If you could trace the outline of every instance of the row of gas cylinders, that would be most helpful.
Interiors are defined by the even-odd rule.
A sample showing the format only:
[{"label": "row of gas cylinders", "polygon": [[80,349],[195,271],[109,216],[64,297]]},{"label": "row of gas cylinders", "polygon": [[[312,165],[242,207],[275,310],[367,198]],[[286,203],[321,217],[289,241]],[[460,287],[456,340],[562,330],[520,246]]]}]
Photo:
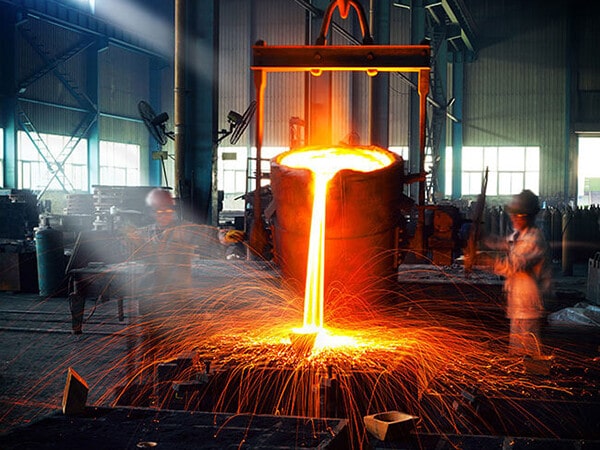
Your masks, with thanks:
[{"label": "row of gas cylinders", "polygon": [[[593,205],[589,207],[579,207],[573,208],[569,206],[559,207],[549,207],[542,209],[537,218],[537,224],[543,231],[552,253],[552,259],[557,260],[567,259],[575,261],[584,261],[600,249],[600,207]],[[486,234],[491,234],[504,236],[512,232],[508,214],[500,207],[493,207],[485,209],[483,220]]]}]

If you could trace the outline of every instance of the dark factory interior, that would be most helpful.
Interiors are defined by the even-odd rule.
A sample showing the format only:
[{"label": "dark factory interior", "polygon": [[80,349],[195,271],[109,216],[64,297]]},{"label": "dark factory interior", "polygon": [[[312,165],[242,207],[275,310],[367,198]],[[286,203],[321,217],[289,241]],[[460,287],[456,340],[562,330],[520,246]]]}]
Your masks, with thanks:
[{"label": "dark factory interior", "polygon": [[405,449],[600,449],[600,3],[587,0],[0,0],[0,449]]}]

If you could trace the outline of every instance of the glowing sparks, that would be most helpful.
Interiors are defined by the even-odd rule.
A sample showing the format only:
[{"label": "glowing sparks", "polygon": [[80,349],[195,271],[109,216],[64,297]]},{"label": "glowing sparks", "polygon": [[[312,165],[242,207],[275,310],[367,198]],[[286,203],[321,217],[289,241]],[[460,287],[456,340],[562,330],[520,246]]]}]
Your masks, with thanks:
[{"label": "glowing sparks", "polygon": [[[368,279],[361,290],[328,292],[326,309],[323,305],[323,278],[326,200],[329,180],[333,188],[344,181],[338,171],[376,171],[394,162],[385,152],[369,149],[334,148],[291,152],[280,161],[289,167],[309,169],[313,174],[314,205],[304,304],[278,272],[247,262],[216,261],[211,246],[218,245],[217,232],[209,227],[186,227],[184,235],[194,232],[193,240],[204,251],[185,284],[179,276],[170,277],[167,284],[137,278],[129,290],[136,296],[125,299],[125,317],[132,319],[128,324],[114,322],[114,303],[97,303],[94,317],[86,316],[84,340],[66,341],[61,334],[52,353],[52,365],[36,371],[27,360],[28,374],[36,374],[29,390],[10,398],[0,416],[0,427],[23,422],[19,409],[44,413],[59,405],[66,367],[75,367],[90,384],[90,406],[133,406],[200,411],[320,417],[343,417],[348,420],[350,448],[363,448],[366,441],[363,416],[382,411],[402,410],[420,417],[418,432],[447,434],[468,433],[477,435],[519,430],[524,422],[544,437],[557,434],[544,420],[551,415],[552,402],[538,418],[527,411],[520,399],[569,399],[578,393],[583,399],[598,398],[598,359],[552,350],[552,376],[542,378],[523,369],[521,362],[506,355],[506,335],[496,322],[483,322],[480,315],[497,300],[483,287],[467,302],[450,301],[409,287],[392,292],[394,303],[372,303],[366,300],[371,292],[380,293]],[[496,402],[489,422],[469,415],[468,394]],[[158,271],[175,275],[175,265],[161,262],[148,242],[131,252],[135,260],[152,260]],[[13,338],[20,356],[5,359],[19,366],[20,360],[37,342]],[[187,261],[196,255],[183,243],[170,249]],[[181,370],[172,376],[158,379],[160,364]],[[450,271],[443,271],[450,287],[455,284]],[[44,332],[37,337],[45,342],[53,337]],[[190,391],[176,393],[174,386],[185,386]],[[293,328],[304,312],[303,327]]]},{"label": "glowing sparks", "polygon": [[[383,168],[392,163],[392,158],[385,153],[374,149],[335,147],[323,149],[305,149],[290,153],[281,159],[281,163],[290,167],[309,169],[314,174],[313,203],[307,264],[304,306],[304,317],[303,328],[298,332],[303,333],[322,332],[324,325],[324,287],[325,259],[324,255],[326,223],[326,209],[327,187],[330,180],[341,170],[350,170],[362,172],[368,172]],[[318,346],[324,346],[327,342],[333,344],[339,341],[331,338],[319,337],[317,341]]]}]

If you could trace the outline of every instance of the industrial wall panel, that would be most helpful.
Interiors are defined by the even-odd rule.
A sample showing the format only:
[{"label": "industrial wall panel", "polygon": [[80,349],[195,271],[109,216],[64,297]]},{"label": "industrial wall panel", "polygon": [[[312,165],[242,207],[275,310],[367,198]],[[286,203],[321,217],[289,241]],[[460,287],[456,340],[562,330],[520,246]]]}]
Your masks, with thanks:
[{"label": "industrial wall panel", "polygon": [[[244,0],[227,0],[220,3],[219,68],[219,99],[217,123],[220,129],[228,130],[227,114],[232,110],[242,115],[248,107],[250,102],[254,97],[250,65],[251,47],[252,43],[251,28],[252,15],[251,10],[252,1]],[[236,144],[240,146],[252,145],[254,133],[254,127],[250,126]],[[222,143],[229,145],[229,137]],[[235,14],[229,13],[235,10]]]},{"label": "industrial wall panel", "polygon": [[390,126],[389,130],[390,136],[389,141],[391,146],[408,146],[410,99],[411,88],[404,77],[408,77],[408,74],[392,74],[390,77]]},{"label": "industrial wall panel", "polygon": [[148,141],[148,132],[144,125],[140,122],[127,121],[110,117],[102,116],[99,121],[99,125],[101,140],[131,144],[140,145],[143,149]]},{"label": "industrial wall panel", "polygon": [[[294,117],[304,117],[304,75],[300,73],[287,73],[269,73],[265,95],[265,115],[264,146],[274,146],[289,147],[289,118]],[[305,11],[291,0],[255,0],[256,38],[266,41],[267,45],[303,45],[305,37]]]},{"label": "industrial wall panel", "polygon": [[359,130],[354,130],[353,127],[351,114],[352,102],[352,74],[348,72],[338,72],[333,74],[332,79],[332,143],[337,143],[339,142],[350,143],[350,133],[356,133],[362,138],[368,138],[368,136],[360,135]]},{"label": "industrial wall panel", "polygon": [[[600,19],[600,5],[596,2],[583,2],[579,9],[575,9],[574,13],[575,17],[573,26],[578,49],[576,57],[576,84],[578,91],[578,102],[573,119],[577,122],[587,122],[599,127],[598,111],[600,111],[600,62],[598,46],[598,23]],[[600,132],[600,128],[596,128],[594,131]]]},{"label": "industrial wall panel", "polygon": [[352,74],[352,94],[353,98],[352,105],[353,109],[352,113],[353,129],[359,135],[361,144],[367,145],[371,144],[370,137],[370,102],[369,104],[370,77],[363,73],[357,72]]},{"label": "industrial wall panel", "polygon": [[100,111],[124,117],[139,119],[137,105],[140,100],[148,101],[149,83],[149,58],[141,54],[131,52],[117,46],[109,46],[107,50],[99,53],[99,85]]},{"label": "industrial wall panel", "polygon": [[27,119],[33,126],[36,132],[42,134],[53,134],[71,136],[76,129],[78,125],[85,117],[85,113],[75,110],[60,108],[44,104],[38,104],[25,101],[19,101],[18,106],[21,111],[26,115]]},{"label": "industrial wall panel", "polygon": [[[27,99],[79,108],[86,107],[85,102],[78,101],[77,97],[85,94],[86,82],[86,66],[84,46],[91,41],[90,38],[73,32],[46,22],[30,18],[18,27],[16,43],[17,47],[17,83],[21,89],[20,96]],[[52,115],[44,120],[51,123],[53,119]],[[41,128],[47,126],[40,123]]]},{"label": "industrial wall panel", "polygon": [[[465,92],[463,122],[464,146],[539,146],[541,150],[540,194],[547,197],[561,194],[564,190],[566,147],[567,143],[566,52],[566,18],[559,14],[540,14],[536,16],[528,13],[529,6],[521,6],[516,2],[484,2],[476,4],[487,11],[486,20],[479,28],[483,30],[482,42],[487,44],[480,51],[476,61],[465,65]],[[496,23],[505,24],[501,31]],[[494,4],[493,11],[490,4]]]},{"label": "industrial wall panel", "polygon": [[584,91],[580,92],[580,98],[578,104],[579,109],[576,120],[579,122],[591,124],[586,131],[592,131],[590,132],[600,133],[600,122],[599,118],[600,104],[600,90],[596,91]]},{"label": "industrial wall panel", "polygon": [[[409,73],[392,73],[390,76],[390,107],[389,111],[390,115],[389,140],[390,146],[408,146],[408,138],[410,107],[410,96],[411,88],[408,80],[410,75]],[[410,45],[410,11],[404,8],[394,7],[391,9],[390,26],[390,44],[395,45]]]},{"label": "industrial wall panel", "polygon": [[[352,116],[354,112],[359,118],[355,122],[368,124],[368,110],[352,111],[353,105],[353,81],[357,78],[349,72],[335,72],[332,74],[331,87],[331,142],[335,144],[340,142],[349,143],[351,134],[356,133],[360,138],[357,143],[363,143],[363,139],[368,139],[368,135],[360,132],[364,130],[353,129]],[[355,19],[356,15],[352,9],[346,20],[341,20],[336,12],[333,16],[333,21],[346,32],[354,36],[358,39],[362,39],[358,23]],[[353,42],[348,40],[346,36],[330,26],[331,30],[327,44],[344,46],[349,45],[357,45]],[[358,75],[366,76],[366,74],[359,73]],[[368,95],[368,90],[363,93]]]}]

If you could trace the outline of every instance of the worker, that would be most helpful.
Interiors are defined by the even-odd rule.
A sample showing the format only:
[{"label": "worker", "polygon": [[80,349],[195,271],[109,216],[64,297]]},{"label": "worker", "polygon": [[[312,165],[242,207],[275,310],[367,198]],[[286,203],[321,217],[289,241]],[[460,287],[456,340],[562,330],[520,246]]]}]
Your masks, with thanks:
[{"label": "worker", "polygon": [[246,237],[245,233],[243,231],[234,229],[221,229],[218,234],[219,242],[226,247],[225,254],[225,259],[230,260],[238,260],[246,258],[247,250],[245,245]]},{"label": "worker", "polygon": [[155,223],[148,228],[147,230],[156,235],[176,224],[177,220],[175,206],[175,202],[169,190],[155,188],[149,192],[146,198],[146,203],[148,207],[150,207],[154,215]]},{"label": "worker", "polygon": [[513,355],[537,357],[541,355],[541,325],[545,315],[544,296],[549,293],[551,284],[551,271],[548,248],[543,233],[535,224],[536,216],[540,210],[538,197],[531,190],[525,190],[513,196],[506,209],[511,221],[513,232],[504,238],[489,237],[484,240],[484,244],[489,248],[502,251],[501,256],[495,259],[493,266],[494,273],[505,277],[504,288],[507,298],[506,314],[510,321],[509,354]]},{"label": "worker", "polygon": [[167,344],[175,340],[172,336],[178,336],[188,323],[186,318],[193,314],[197,298],[196,292],[193,288],[192,267],[195,258],[202,257],[207,259],[223,246],[218,241],[216,228],[184,221],[178,217],[176,203],[169,190],[154,188],[147,194],[146,201],[154,220],[152,224],[132,231],[128,234],[133,245],[132,259],[144,263],[147,269],[146,277],[139,282],[138,305],[139,316],[138,321],[142,335],[141,343],[143,371],[142,378],[151,376],[151,382],[155,381],[157,364],[172,356]]},{"label": "worker", "polygon": [[146,287],[152,287],[156,294],[166,293],[188,287],[191,280],[191,270],[192,260],[195,256],[200,254],[200,248],[204,247],[205,251],[210,251],[209,245],[212,235],[216,236],[216,232],[213,228],[183,221],[178,217],[175,201],[169,190],[158,188],[150,190],[146,198],[146,203],[150,210],[154,220],[150,225],[134,230],[128,234],[134,247],[132,259],[145,262],[152,271],[153,275],[152,281]]}]

